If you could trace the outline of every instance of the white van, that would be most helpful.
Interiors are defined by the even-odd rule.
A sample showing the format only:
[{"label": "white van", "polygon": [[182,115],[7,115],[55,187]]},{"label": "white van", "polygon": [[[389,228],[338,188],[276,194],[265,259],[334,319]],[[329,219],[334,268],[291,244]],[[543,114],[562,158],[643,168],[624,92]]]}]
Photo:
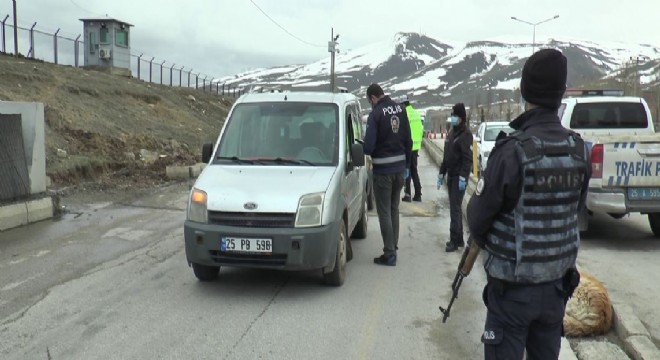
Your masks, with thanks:
[{"label": "white van", "polygon": [[356,238],[365,238],[367,233],[367,204],[368,177],[361,140],[360,111],[357,96],[346,93],[298,92],[247,94],[238,99],[231,110],[215,145],[206,143],[203,148],[203,161],[208,164],[196,181],[191,190],[184,230],[186,257],[197,278],[203,282],[217,278],[221,266],[298,270],[321,269],[325,284],[342,286],[346,275],[346,263],[353,257],[349,234]]}]

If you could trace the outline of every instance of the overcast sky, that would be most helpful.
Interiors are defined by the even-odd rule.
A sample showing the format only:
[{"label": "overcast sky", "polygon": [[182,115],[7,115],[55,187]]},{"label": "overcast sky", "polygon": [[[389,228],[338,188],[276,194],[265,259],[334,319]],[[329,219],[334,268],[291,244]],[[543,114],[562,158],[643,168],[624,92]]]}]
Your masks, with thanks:
[{"label": "overcast sky", "polygon": [[[134,50],[157,58],[156,62],[176,63],[212,76],[224,76],[259,67],[311,62],[327,56],[327,44],[332,26],[339,35],[339,49],[347,50],[383,39],[390,39],[394,33],[404,31],[420,32],[442,41],[465,41],[491,39],[532,39],[532,26],[511,20],[511,15],[530,22],[538,22],[560,14],[558,19],[536,26],[537,39],[558,38],[573,38],[596,41],[613,41],[660,46],[660,30],[659,26],[660,1],[656,0],[458,0],[454,1],[432,0],[385,1],[379,0],[112,0],[17,0],[19,25],[29,27],[37,21],[37,29],[53,32],[61,27],[60,34],[75,37],[83,30],[79,18],[107,15],[132,24],[132,46]],[[0,17],[11,14],[11,1],[4,0],[0,6]],[[253,2],[294,36],[289,35],[265,16]]]}]

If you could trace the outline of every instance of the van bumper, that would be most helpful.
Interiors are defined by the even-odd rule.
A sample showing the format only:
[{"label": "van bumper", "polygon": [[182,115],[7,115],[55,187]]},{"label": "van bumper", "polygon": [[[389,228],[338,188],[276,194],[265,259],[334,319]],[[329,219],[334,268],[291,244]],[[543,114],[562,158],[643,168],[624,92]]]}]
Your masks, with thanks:
[{"label": "van bumper", "polygon": [[[339,221],[325,226],[309,228],[252,228],[202,224],[186,220],[184,224],[184,233],[186,257],[189,264],[194,263],[210,266],[225,266],[255,268],[264,268],[284,270],[306,270],[323,268],[334,265],[337,246],[337,235],[339,231]],[[272,239],[273,252],[269,255],[225,252],[220,251],[220,239],[225,236],[243,238]]]}]

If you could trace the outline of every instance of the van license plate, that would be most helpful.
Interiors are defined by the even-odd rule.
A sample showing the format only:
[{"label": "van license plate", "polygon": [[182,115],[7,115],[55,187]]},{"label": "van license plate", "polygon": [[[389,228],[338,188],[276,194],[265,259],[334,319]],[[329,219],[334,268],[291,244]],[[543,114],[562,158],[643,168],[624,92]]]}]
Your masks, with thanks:
[{"label": "van license plate", "polygon": [[660,188],[629,188],[628,190],[629,200],[660,200]]},{"label": "van license plate", "polygon": [[272,254],[272,239],[237,238],[235,237],[222,237],[220,243],[220,252],[234,252],[251,253]]}]

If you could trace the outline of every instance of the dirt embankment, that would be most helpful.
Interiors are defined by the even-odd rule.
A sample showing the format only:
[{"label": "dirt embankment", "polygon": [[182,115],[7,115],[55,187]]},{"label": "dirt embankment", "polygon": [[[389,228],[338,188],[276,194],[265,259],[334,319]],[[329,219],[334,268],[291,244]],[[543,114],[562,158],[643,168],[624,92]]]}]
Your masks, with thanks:
[{"label": "dirt embankment", "polygon": [[47,174],[55,187],[110,189],[154,186],[165,182],[165,166],[175,164],[192,164],[199,161],[203,142],[214,142],[234,99],[194,89],[175,88],[147,83],[135,79],[89,70],[0,55],[0,100],[44,102],[45,110]]}]

